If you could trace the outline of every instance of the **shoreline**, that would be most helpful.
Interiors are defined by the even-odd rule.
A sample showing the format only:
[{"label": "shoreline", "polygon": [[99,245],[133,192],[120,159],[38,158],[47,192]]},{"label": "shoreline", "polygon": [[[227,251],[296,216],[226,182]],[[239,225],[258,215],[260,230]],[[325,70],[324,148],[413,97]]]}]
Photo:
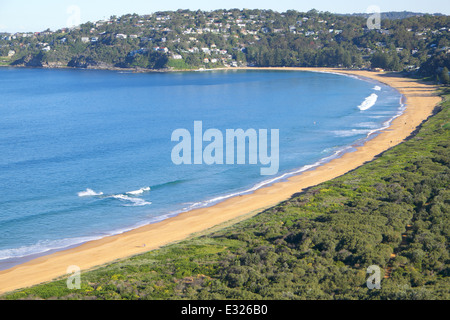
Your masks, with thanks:
[{"label": "shoreline", "polygon": [[328,72],[372,79],[393,87],[406,99],[406,107],[402,114],[392,120],[389,127],[378,131],[374,138],[368,139],[361,145],[355,147],[356,151],[348,152],[323,164],[260,188],[251,193],[232,197],[211,206],[180,213],[179,215],[123,233],[84,243],[73,248],[48,254],[0,272],[0,294],[22,288],[49,281],[66,274],[67,268],[72,265],[78,265],[83,271],[152,250],[188,238],[193,235],[244,217],[248,218],[259,213],[267,208],[272,207],[309,187],[313,186],[342,175],[373,159],[378,155],[403,141],[411,135],[421,123],[429,117],[441,99],[433,93],[437,87],[421,83],[413,79],[403,78],[396,75],[357,70],[347,70],[331,68],[296,68],[282,67],[280,68],[225,68],[216,70],[266,70]]}]

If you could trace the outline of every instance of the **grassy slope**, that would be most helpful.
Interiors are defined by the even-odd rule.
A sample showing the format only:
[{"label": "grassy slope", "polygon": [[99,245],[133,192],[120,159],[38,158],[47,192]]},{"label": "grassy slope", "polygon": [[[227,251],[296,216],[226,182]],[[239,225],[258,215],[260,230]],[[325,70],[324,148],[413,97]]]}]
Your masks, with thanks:
[{"label": "grassy slope", "polygon": [[[442,104],[442,110],[426,122],[417,135],[406,142],[384,153],[381,157],[343,176],[315,187],[255,217],[219,231],[172,245],[82,274],[82,289],[68,290],[65,279],[12,293],[1,298],[6,299],[60,298],[65,299],[342,299],[450,299],[449,239],[450,235],[449,183],[450,101]],[[381,290],[369,290],[366,285],[367,275],[366,270],[369,265],[378,265],[388,276],[381,281]]]}]

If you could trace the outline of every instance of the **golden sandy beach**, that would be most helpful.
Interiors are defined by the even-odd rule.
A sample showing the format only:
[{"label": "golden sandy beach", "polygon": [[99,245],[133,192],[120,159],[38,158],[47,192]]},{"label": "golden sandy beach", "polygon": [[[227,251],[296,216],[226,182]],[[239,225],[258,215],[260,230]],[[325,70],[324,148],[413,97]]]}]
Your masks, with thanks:
[{"label": "golden sandy beach", "polygon": [[187,212],[161,222],[153,224],[125,233],[86,243],[74,248],[44,256],[7,270],[0,272],[0,294],[48,281],[65,275],[68,267],[74,265],[79,266],[83,271],[120,259],[125,258],[138,254],[178,241],[185,239],[194,233],[198,233],[241,217],[249,217],[256,214],[289,198],[294,194],[307,188],[342,175],[360,166],[391,147],[400,143],[406,138],[425,120],[431,115],[434,108],[442,100],[435,93],[436,87],[393,75],[367,71],[352,71],[337,69],[315,68],[264,68],[269,70],[321,71],[355,75],[375,79],[399,90],[406,99],[406,109],[403,115],[395,119],[390,127],[360,147],[355,152],[348,153],[317,168],[292,177],[287,180],[258,190],[251,194],[231,198],[216,205]]}]

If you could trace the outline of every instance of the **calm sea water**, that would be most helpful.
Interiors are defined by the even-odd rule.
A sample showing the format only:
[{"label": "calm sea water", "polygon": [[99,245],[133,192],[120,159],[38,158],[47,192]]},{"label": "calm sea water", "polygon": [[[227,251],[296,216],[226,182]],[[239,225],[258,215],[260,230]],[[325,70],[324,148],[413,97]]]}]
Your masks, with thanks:
[{"label": "calm sea water", "polygon": [[[163,219],[189,209],[213,204],[235,194],[248,192],[295,172],[307,169],[349,150],[349,146],[365,139],[376,130],[388,126],[389,120],[400,113],[400,93],[382,84],[334,74],[280,71],[226,71],[153,74],[134,74],[105,71],[19,69],[0,69],[0,269],[9,267],[31,255],[67,247],[120,232]],[[261,165],[174,165],[171,160],[171,152],[176,143],[170,141],[174,129],[185,128],[193,132],[194,121],[202,121],[204,129],[215,128],[225,133],[225,129],[280,129],[280,170],[277,176],[260,176]]]}]

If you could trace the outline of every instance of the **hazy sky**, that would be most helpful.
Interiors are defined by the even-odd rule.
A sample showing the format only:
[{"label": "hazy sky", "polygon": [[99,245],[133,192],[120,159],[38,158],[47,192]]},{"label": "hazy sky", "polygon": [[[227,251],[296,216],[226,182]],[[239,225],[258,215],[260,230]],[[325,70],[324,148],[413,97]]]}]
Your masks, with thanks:
[{"label": "hazy sky", "polygon": [[[380,7],[381,11],[410,11],[428,13],[441,13],[450,15],[450,1],[446,0],[344,0],[312,0],[308,1],[298,0],[186,0],[99,0],[42,0],[38,1],[26,0],[0,0],[0,31],[12,32],[27,31],[41,31],[49,28],[53,30],[65,27],[79,17],[80,23],[108,18],[112,15],[118,16],[129,13],[146,14],[164,10],[190,9],[195,10],[199,9],[206,10],[238,8],[261,9],[270,9],[281,12],[291,9],[304,12],[314,8],[320,11],[329,11],[335,13],[365,13],[368,7],[374,5]],[[80,9],[73,11],[74,5]]]}]

